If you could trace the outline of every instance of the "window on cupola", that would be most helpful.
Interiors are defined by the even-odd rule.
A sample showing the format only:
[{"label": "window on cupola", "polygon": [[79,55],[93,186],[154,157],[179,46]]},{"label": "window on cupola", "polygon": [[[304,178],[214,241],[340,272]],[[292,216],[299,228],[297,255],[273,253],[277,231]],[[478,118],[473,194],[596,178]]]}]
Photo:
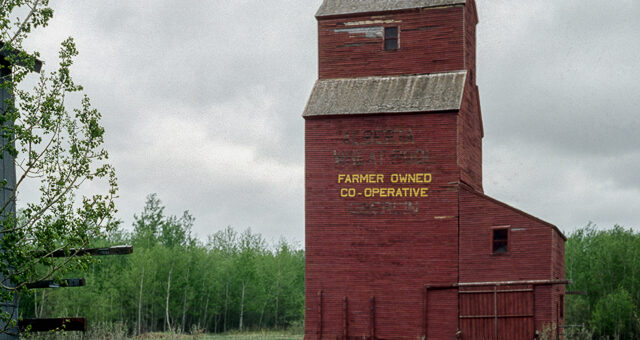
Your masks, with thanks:
[{"label": "window on cupola", "polygon": [[384,30],[384,44],[385,50],[397,50],[399,47],[399,32],[398,27],[386,27]]}]

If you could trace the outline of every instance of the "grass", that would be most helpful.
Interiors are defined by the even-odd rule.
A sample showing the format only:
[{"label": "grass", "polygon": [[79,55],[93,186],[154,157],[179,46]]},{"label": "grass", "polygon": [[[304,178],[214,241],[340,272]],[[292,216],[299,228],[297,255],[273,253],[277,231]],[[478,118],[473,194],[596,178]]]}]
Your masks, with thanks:
[{"label": "grass", "polygon": [[280,333],[276,333],[271,332],[267,333],[252,333],[240,334],[218,335],[213,335],[202,339],[205,340],[256,340],[260,339],[271,340],[302,340],[304,336],[300,335],[295,335]]},{"label": "grass", "polygon": [[280,332],[274,331],[233,333],[221,334],[200,334],[196,335],[163,333],[148,333],[135,337],[129,337],[122,333],[116,333],[105,331],[104,330],[99,332],[94,330],[86,333],[71,332],[65,333],[46,333],[34,334],[23,336],[24,339],[35,340],[302,340],[304,335],[294,335],[287,331]]},{"label": "grass", "polygon": [[268,332],[254,332],[232,333],[219,335],[205,334],[201,334],[197,336],[189,335],[178,335],[162,333],[158,333],[146,334],[136,339],[153,340],[185,340],[189,339],[206,340],[302,340],[304,335],[295,335],[285,332],[274,332],[272,331]]}]

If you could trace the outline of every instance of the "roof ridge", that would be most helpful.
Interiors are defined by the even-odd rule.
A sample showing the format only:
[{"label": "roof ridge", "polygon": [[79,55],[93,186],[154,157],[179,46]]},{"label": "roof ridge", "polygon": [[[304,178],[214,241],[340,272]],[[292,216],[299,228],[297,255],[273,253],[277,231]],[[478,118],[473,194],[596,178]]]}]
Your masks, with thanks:
[{"label": "roof ridge", "polygon": [[565,234],[555,225],[542,219],[513,206],[490,196],[482,192],[477,191],[467,184],[463,183],[460,188],[470,193],[480,197],[484,198],[525,217],[530,218],[547,226],[557,231],[564,240],[568,240]]},{"label": "roof ridge", "polygon": [[419,8],[447,6],[466,4],[466,0],[324,0],[315,17],[337,16],[340,15],[376,12],[403,10]]}]

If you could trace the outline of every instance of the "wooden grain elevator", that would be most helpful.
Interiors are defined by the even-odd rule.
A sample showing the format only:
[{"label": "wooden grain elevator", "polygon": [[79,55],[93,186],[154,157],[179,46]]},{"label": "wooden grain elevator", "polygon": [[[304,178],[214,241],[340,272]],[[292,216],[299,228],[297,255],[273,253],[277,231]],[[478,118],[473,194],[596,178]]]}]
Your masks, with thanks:
[{"label": "wooden grain elevator", "polygon": [[564,236],[555,226],[484,195],[482,183],[482,149],[483,127],[476,76],[476,26],[478,22],[475,0],[325,0],[316,14],[318,23],[319,75],[303,115],[305,122],[306,311],[305,340],[392,339],[434,339],[509,340],[534,339],[545,325],[564,325]]}]

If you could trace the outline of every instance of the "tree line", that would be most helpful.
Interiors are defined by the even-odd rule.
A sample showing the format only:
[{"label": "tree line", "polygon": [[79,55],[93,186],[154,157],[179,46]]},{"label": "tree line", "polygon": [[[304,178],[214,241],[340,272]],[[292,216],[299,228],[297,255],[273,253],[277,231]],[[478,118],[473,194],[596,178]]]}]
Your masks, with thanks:
[{"label": "tree line", "polygon": [[147,197],[143,211],[134,217],[133,231],[129,232],[117,227],[105,237],[94,241],[92,246],[99,247],[132,243],[135,252],[131,255],[100,258],[87,266],[84,271],[66,273],[66,277],[85,277],[88,283],[84,288],[42,289],[24,291],[20,296],[20,316],[37,318],[86,316],[89,323],[123,323],[132,334],[161,331],[189,332],[195,329],[213,333],[249,329],[280,329],[302,324],[304,317],[304,251],[284,240],[269,245],[262,236],[248,229],[240,233],[230,227],[209,236],[206,241],[199,241],[192,233],[194,218],[186,211],[180,216],[167,216],[159,198],[155,194]]},{"label": "tree line", "polygon": [[[594,339],[640,339],[640,233],[617,226],[609,230],[599,230],[593,225],[587,226],[571,234],[566,243],[566,276],[574,282],[566,288],[570,291],[577,292],[581,295],[566,295],[566,324],[572,326],[582,326],[592,333]],[[592,338],[589,333],[585,338]]]},{"label": "tree line", "polygon": [[[189,332],[195,330],[214,333],[238,330],[281,329],[293,326],[302,327],[304,319],[304,250],[284,240],[269,245],[261,235],[248,230],[239,232],[229,227],[207,237],[206,241],[199,240],[191,233],[195,219],[186,211],[180,216],[166,216],[162,202],[155,194],[148,196],[143,211],[134,216],[133,231],[127,232],[121,227],[114,228],[106,237],[94,240],[92,247],[132,244],[135,250],[132,255],[100,258],[90,262],[83,270],[65,274],[65,277],[85,277],[88,285],[78,288],[24,290],[20,296],[21,317],[35,317],[86,316],[90,323],[125,325],[130,334],[164,331]],[[599,230],[593,224],[570,233],[566,245],[566,277],[574,282],[567,287],[567,291],[581,294],[566,294],[566,333],[569,339],[640,339],[640,233],[617,226],[608,230]]]}]

